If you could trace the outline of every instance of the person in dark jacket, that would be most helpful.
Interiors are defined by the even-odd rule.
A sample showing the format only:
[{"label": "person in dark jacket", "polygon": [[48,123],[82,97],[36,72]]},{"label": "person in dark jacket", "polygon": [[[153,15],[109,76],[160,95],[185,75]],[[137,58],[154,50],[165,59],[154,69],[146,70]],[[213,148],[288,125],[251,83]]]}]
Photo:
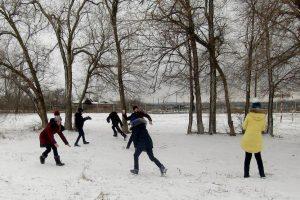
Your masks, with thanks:
[{"label": "person in dark jacket", "polygon": [[39,138],[40,142],[40,147],[45,148],[47,149],[41,154],[40,159],[41,164],[44,164],[46,159],[48,155],[51,151],[52,148],[53,152],[57,167],[58,166],[62,166],[65,164],[60,161],[60,157],[58,154],[57,148],[59,147],[59,146],[55,140],[54,135],[54,134],[58,133],[58,134],[65,144],[66,145],[70,146],[67,140],[63,134],[62,131],[60,121],[56,121],[55,118],[51,118],[50,121],[46,127],[40,134]]},{"label": "person in dark jacket", "polygon": [[111,112],[107,118],[108,119],[106,119],[109,124],[111,120],[112,122],[112,127],[114,134],[114,135],[112,136],[117,137],[117,131],[124,137],[124,141],[125,140],[127,136],[126,135],[121,129],[120,130],[119,123],[122,127],[123,125],[123,124],[117,113],[118,112],[113,111],[115,112]]},{"label": "person in dark jacket", "polygon": [[82,137],[83,140],[83,144],[89,144],[89,142],[87,142],[85,138],[85,134],[83,130],[83,126],[85,121],[87,120],[91,120],[91,116],[90,118],[89,116],[84,118],[82,116],[83,109],[82,108],[78,108],[78,110],[75,115],[75,126],[79,134],[79,135],[74,145],[75,146],[79,147],[78,143],[81,137]]},{"label": "person in dark jacket", "polygon": [[[149,120],[149,124],[153,125],[152,124],[152,118],[146,113],[140,110],[138,106],[133,106],[133,111],[134,111],[130,116],[125,118],[126,120],[130,120],[130,124],[133,125],[131,124],[139,125],[136,123],[140,123],[141,121],[136,119],[143,119],[145,117]],[[129,149],[133,140],[134,134],[133,136],[134,132],[132,130],[132,133],[127,144],[127,147],[125,148]],[[125,113],[125,111],[122,112]],[[133,127],[132,125],[131,127]]]},{"label": "person in dark jacket", "polygon": [[[134,169],[130,170],[130,172],[134,174],[138,174],[139,170],[139,158],[140,154],[144,151],[146,152],[150,160],[156,164],[160,170],[162,176],[163,175],[165,174],[167,170],[161,162],[156,158],[155,157],[153,153],[153,143],[151,138],[146,127],[146,120],[141,117],[145,115],[140,112],[138,106],[134,106],[134,113],[130,116],[128,118],[125,111],[123,111],[123,115],[126,120],[130,120],[131,121],[132,133],[132,140],[134,144],[135,149],[134,158]],[[148,120],[151,121],[152,123],[152,120]]]}]

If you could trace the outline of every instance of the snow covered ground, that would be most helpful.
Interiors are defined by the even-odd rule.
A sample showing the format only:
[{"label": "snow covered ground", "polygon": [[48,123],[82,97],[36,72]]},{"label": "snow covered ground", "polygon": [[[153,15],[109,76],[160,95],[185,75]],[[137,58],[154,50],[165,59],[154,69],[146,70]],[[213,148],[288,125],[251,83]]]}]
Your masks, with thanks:
[{"label": "snow covered ground", "polygon": [[[197,200],[202,199],[213,200],[218,199],[239,200],[262,199],[295,200],[300,199],[300,131],[300,114],[296,115],[293,123],[291,119],[291,114],[285,114],[281,124],[277,115],[275,126],[276,137],[272,138],[266,135],[264,137],[265,148],[262,154],[267,178],[263,179],[259,178],[256,162],[253,157],[251,164],[251,178],[243,179],[243,164],[244,154],[239,145],[241,136],[233,137],[225,135],[186,135],[187,114],[153,115],[153,126],[148,125],[154,144],[154,154],[168,169],[167,177],[161,177],[157,168],[147,157],[144,152],[140,158],[140,174],[136,177],[128,172],[133,166],[133,155],[134,149],[125,149],[126,144],[121,137],[113,138],[111,127],[105,120],[108,114],[90,114],[93,120],[87,122],[85,127],[86,137],[91,143],[77,148],[64,146],[61,140],[56,138],[60,145],[59,150],[62,161],[67,164],[62,167],[55,166],[52,154],[47,158],[45,166],[39,163],[39,157],[43,149],[39,148],[38,131],[33,131],[34,127],[39,125],[37,115],[29,114],[22,115],[9,115],[0,121],[0,199],[11,200],[27,199],[50,200],[75,200],[79,199],[90,200],[151,200]],[[218,115],[219,131],[223,133],[226,126],[226,115]],[[70,143],[74,143],[78,133],[65,131],[65,134]],[[207,115],[204,121],[207,122]]]}]

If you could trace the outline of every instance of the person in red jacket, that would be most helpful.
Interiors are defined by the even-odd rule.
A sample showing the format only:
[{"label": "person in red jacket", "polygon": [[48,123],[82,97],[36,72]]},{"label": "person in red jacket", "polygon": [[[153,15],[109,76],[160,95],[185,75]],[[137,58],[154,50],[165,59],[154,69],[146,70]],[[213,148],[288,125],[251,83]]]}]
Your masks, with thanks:
[{"label": "person in red jacket", "polygon": [[63,134],[62,131],[61,121],[57,120],[56,122],[55,118],[51,118],[50,121],[44,130],[41,132],[39,137],[40,141],[40,147],[42,148],[46,148],[46,149],[42,154],[40,157],[40,160],[41,164],[44,164],[47,157],[51,150],[52,149],[54,154],[54,158],[57,166],[62,166],[65,164],[60,161],[60,157],[58,154],[57,148],[59,147],[59,146],[55,140],[54,135],[54,134],[58,133],[58,134],[65,144],[66,145],[70,146],[67,140]]}]

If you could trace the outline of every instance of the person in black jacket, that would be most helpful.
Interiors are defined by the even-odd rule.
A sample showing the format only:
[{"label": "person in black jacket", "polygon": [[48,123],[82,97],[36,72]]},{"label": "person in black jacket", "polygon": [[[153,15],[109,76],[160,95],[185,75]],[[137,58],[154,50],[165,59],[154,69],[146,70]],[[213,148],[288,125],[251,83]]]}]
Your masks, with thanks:
[{"label": "person in black jacket", "polygon": [[[130,172],[134,174],[138,174],[139,170],[139,158],[140,154],[144,151],[146,152],[150,160],[156,164],[159,168],[162,176],[163,175],[165,174],[167,170],[164,166],[158,159],[154,157],[153,150],[153,143],[151,138],[146,127],[146,121],[143,117],[145,113],[143,115],[137,106],[133,106],[134,111],[135,112],[128,117],[125,111],[123,111],[123,115],[126,120],[130,120],[131,122],[132,136],[132,140],[134,144],[135,148],[134,159],[134,169],[130,170]],[[152,124],[152,120],[149,120],[151,124]]]},{"label": "person in black jacket", "polygon": [[112,136],[117,137],[117,131],[124,137],[124,141],[125,140],[127,136],[126,135],[121,129],[120,130],[119,123],[122,127],[123,125],[123,124],[117,113],[117,112],[114,111],[110,113],[106,120],[109,124],[111,119],[112,123],[112,127],[114,134],[114,135]]},{"label": "person in black jacket", "polygon": [[85,121],[87,120],[91,120],[91,116],[90,118],[89,116],[84,118],[82,116],[83,109],[82,108],[78,108],[78,110],[75,115],[75,126],[79,134],[79,135],[76,141],[74,146],[78,146],[79,147],[78,143],[81,137],[82,137],[83,140],[83,144],[88,144],[90,143],[85,140],[85,134],[83,130],[83,126]]},{"label": "person in black jacket", "polygon": [[[149,124],[153,125],[152,124],[152,118],[146,113],[140,110],[138,106],[133,106],[133,111],[134,111],[130,116],[125,118],[126,120],[130,120],[131,126],[134,122],[137,125],[138,122],[141,122],[138,120],[137,119],[146,117],[149,121]],[[134,132],[132,132],[132,133],[127,144],[127,147],[125,148],[129,149],[133,140],[134,134]],[[122,112],[125,113],[125,111]]]}]

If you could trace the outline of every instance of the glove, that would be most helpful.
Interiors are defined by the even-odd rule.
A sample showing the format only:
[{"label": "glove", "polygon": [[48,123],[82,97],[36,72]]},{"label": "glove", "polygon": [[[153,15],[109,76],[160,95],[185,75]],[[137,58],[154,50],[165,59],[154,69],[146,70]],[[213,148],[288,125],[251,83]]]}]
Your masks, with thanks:
[{"label": "glove", "polygon": [[93,119],[89,116],[86,118],[89,120]]}]

